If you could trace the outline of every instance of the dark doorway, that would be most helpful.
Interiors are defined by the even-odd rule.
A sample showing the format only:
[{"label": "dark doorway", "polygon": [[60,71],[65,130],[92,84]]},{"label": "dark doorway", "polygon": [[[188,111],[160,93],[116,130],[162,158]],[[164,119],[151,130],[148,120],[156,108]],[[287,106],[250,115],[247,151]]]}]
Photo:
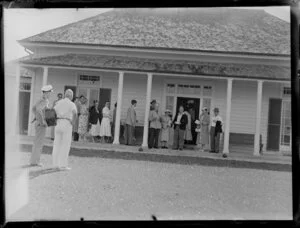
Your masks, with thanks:
[{"label": "dark doorway", "polygon": [[275,99],[271,98],[269,101],[269,107],[268,126],[267,145],[267,150],[279,151],[280,143],[280,135],[281,117],[281,113],[282,99]]},{"label": "dark doorway", "polygon": [[177,96],[177,100],[176,113],[178,110],[180,105],[182,105],[185,109],[187,111],[191,114],[191,131],[193,139],[191,143],[192,144],[196,144],[196,141],[197,135],[195,131],[196,126],[195,124],[195,120],[199,119],[200,105],[200,99],[198,98],[179,97],[178,97]]},{"label": "dark doorway", "polygon": [[[111,91],[113,90],[106,88],[100,88],[99,99],[99,109],[101,113],[101,121],[102,119],[102,110],[104,107],[106,102],[110,102],[111,104]],[[112,106],[112,104],[109,105],[111,106],[110,109]]]},{"label": "dark doorway", "polygon": [[30,92],[20,92],[19,95],[19,133],[23,135],[27,135],[28,131],[29,116],[30,102]]}]

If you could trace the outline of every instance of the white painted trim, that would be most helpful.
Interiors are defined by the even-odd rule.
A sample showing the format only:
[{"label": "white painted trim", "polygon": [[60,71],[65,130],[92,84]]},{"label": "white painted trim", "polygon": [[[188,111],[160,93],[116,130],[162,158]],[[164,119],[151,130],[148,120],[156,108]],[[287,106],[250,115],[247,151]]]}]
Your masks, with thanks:
[{"label": "white painted trim", "polygon": [[226,111],[226,120],[225,124],[224,139],[223,153],[226,154],[230,153],[229,152],[229,145],[230,127],[231,108],[232,98],[232,89],[233,79],[231,78],[230,77],[227,81],[227,92],[226,99],[227,97],[226,106],[227,104]]},{"label": "white painted trim", "polygon": [[[280,80],[259,79],[246,78],[232,77],[224,77],[209,75],[210,76],[204,75],[197,75],[169,73],[156,73],[144,71],[145,72],[140,72],[129,70],[123,70],[121,71],[125,73],[138,74],[142,74],[140,73],[146,74],[159,75],[173,77],[181,77],[194,78],[198,78],[217,79],[226,80],[229,78],[234,78],[234,80],[249,81],[253,81],[264,80],[265,82],[282,83],[286,83],[290,84],[291,82],[290,81]],[[77,70],[79,69],[91,71],[111,72],[119,72],[119,70],[113,70],[98,68],[82,68],[78,67],[62,66],[41,65],[33,64],[26,64],[22,63],[21,66],[35,67],[39,67],[50,66],[51,68],[66,69],[73,69]]]},{"label": "white painted trim", "polygon": [[254,144],[254,156],[259,156],[260,154],[260,135],[261,129],[260,131],[261,125],[261,118],[262,102],[263,82],[265,81],[260,80],[257,84],[257,100],[256,117],[255,137]]},{"label": "white painted trim", "polygon": [[145,112],[144,125],[143,136],[143,140],[142,147],[147,147],[148,145],[148,134],[149,116],[150,107],[151,97],[152,87],[153,79],[153,75],[149,73],[148,75],[147,73],[147,88],[146,103]]},{"label": "white painted trim", "polygon": [[42,80],[43,86],[47,85],[48,79],[48,68],[49,67],[45,66],[43,68],[43,82]]},{"label": "white painted trim", "polygon": [[37,43],[18,41],[22,46],[31,47],[47,47],[66,48],[92,50],[115,51],[119,51],[127,53],[132,52],[152,53],[156,54],[189,55],[201,56],[216,57],[221,57],[225,58],[232,57],[239,59],[244,58],[249,60],[253,59],[270,60],[275,60],[290,61],[291,57],[287,55],[286,56],[278,55],[269,55],[250,53],[249,54],[245,53],[233,53],[227,52],[229,53],[217,52],[212,52],[197,50],[192,51],[184,50],[167,50],[156,48],[148,48],[128,47],[124,47],[102,46],[91,45],[69,44],[57,44],[41,43]]},{"label": "white painted trim", "polygon": [[123,72],[119,72],[118,89],[117,106],[116,116],[114,134],[114,139],[113,144],[120,144],[119,140],[120,134],[120,126],[121,120],[122,102],[123,92],[124,78],[124,74]]}]

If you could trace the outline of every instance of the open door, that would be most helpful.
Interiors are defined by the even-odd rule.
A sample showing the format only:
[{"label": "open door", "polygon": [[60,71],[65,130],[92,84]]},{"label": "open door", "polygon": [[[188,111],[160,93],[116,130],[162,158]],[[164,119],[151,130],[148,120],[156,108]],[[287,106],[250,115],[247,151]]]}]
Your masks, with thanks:
[{"label": "open door", "polygon": [[[101,113],[101,121],[102,119],[102,110],[104,107],[106,102],[110,102],[111,103],[111,94],[112,90],[107,88],[100,88],[99,99],[99,109]],[[110,103],[111,107],[112,107],[112,103],[111,105]]]}]

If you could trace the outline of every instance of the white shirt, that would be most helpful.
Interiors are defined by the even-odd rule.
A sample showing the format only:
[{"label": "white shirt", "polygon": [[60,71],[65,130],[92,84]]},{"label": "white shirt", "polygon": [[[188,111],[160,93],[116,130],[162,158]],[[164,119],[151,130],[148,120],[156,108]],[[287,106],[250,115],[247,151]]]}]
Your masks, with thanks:
[{"label": "white shirt", "polygon": [[77,108],[75,104],[69,99],[68,98],[64,98],[64,99],[59,100],[56,104],[54,108],[56,112],[57,116],[57,118],[66,118],[72,120],[73,118],[73,112],[75,111],[76,115],[77,113]]},{"label": "white shirt", "polygon": [[182,118],[183,112],[182,114],[178,113],[176,124],[180,124],[181,116]]},{"label": "white shirt", "polygon": [[220,121],[222,126],[223,122],[222,118],[218,115],[219,116],[214,116],[212,117],[211,126],[214,127],[216,126],[216,122],[219,121]]}]

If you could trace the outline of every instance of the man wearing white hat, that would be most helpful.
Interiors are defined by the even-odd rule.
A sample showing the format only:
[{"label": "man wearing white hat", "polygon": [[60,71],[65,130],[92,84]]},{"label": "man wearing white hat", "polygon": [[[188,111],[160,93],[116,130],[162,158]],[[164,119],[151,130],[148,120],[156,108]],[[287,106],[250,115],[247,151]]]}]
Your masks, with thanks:
[{"label": "man wearing white hat", "polygon": [[47,123],[45,119],[45,111],[47,107],[48,109],[49,103],[49,99],[50,95],[53,91],[53,87],[51,85],[47,85],[42,87],[42,98],[33,106],[32,110],[35,116],[35,136],[33,144],[31,157],[30,161],[30,165],[33,166],[41,166],[40,162],[40,158],[42,151],[44,143],[44,141],[46,133]]},{"label": "man wearing white hat", "polygon": [[62,170],[69,170],[68,163],[68,158],[71,145],[72,137],[72,129],[75,123],[77,116],[77,109],[76,104],[72,102],[73,96],[73,91],[69,89],[65,91],[65,98],[58,101],[54,108],[56,112],[57,116],[57,124],[55,128],[55,135],[52,155],[53,159],[53,167]]}]

